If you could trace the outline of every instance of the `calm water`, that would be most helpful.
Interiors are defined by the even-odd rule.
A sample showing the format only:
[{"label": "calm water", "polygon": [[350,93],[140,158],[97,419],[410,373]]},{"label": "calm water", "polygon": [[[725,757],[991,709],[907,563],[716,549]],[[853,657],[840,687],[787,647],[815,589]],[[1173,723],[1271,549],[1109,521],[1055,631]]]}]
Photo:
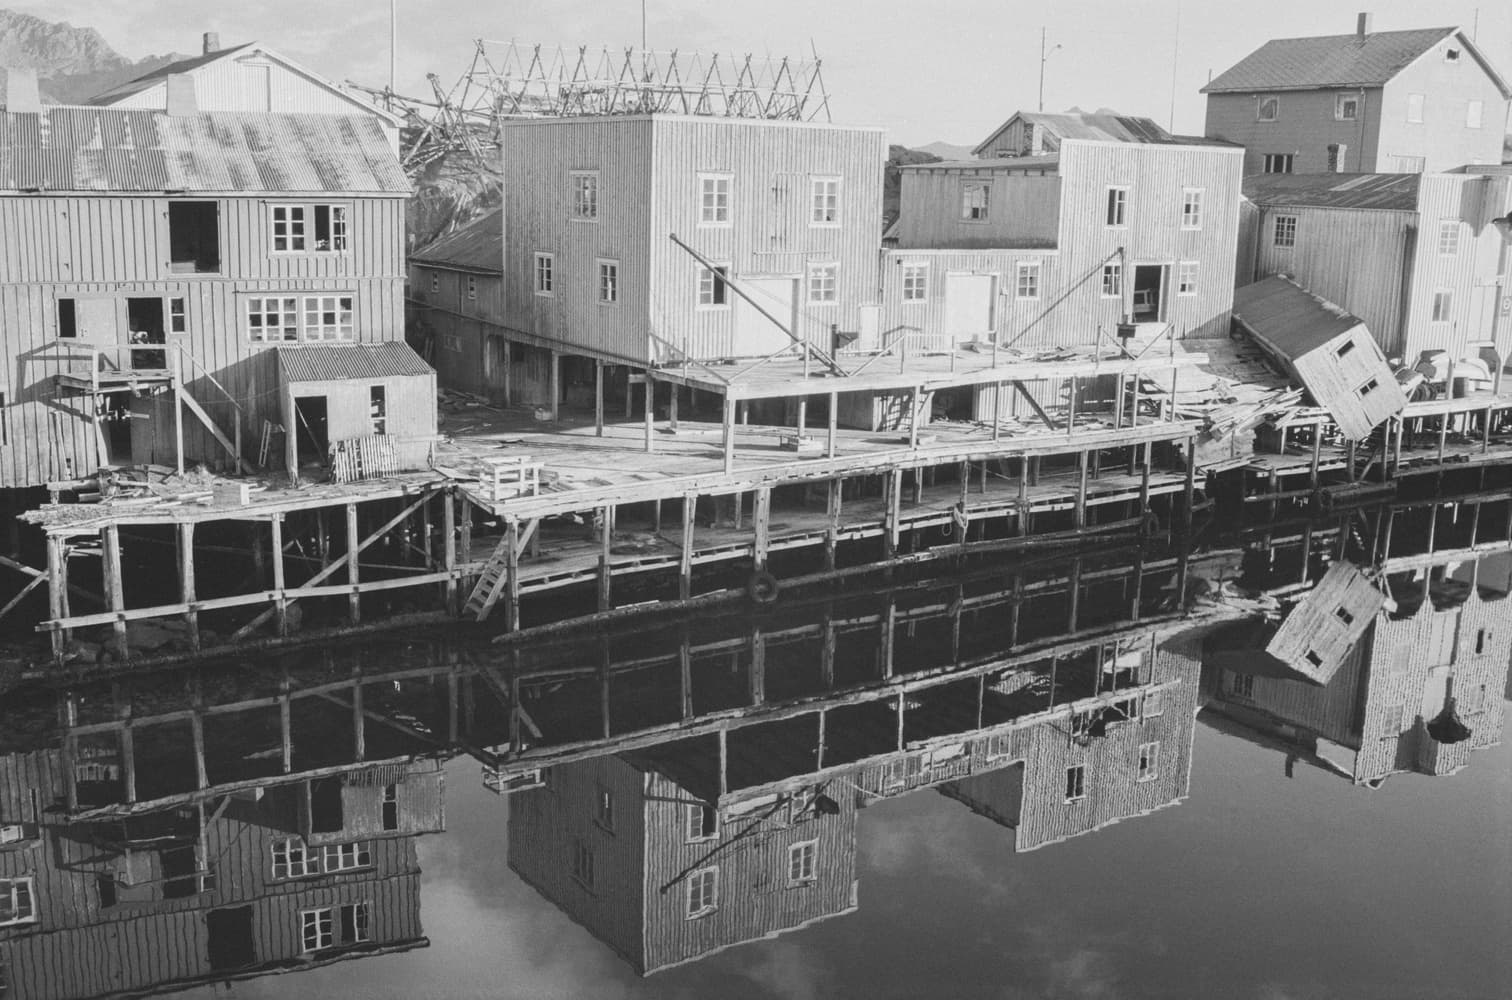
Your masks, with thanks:
[{"label": "calm water", "polygon": [[[1242,540],[1199,553],[1115,550],[787,603],[772,612],[655,620],[508,649],[424,636],[0,697],[0,962],[11,997],[92,997],[169,990],[202,997],[1502,997],[1512,994],[1512,779],[1504,709],[1512,650],[1512,558],[1418,553],[1425,531],[1403,516],[1390,543],[1352,526],[1339,544],[1321,527],[1298,542]],[[1310,684],[1265,652],[1279,620],[1310,623],[1306,640],[1326,683]],[[1340,545],[1370,584],[1345,614]],[[1194,619],[1176,614],[1180,587],[1199,598]],[[1279,606],[1259,591],[1290,588]]]}]

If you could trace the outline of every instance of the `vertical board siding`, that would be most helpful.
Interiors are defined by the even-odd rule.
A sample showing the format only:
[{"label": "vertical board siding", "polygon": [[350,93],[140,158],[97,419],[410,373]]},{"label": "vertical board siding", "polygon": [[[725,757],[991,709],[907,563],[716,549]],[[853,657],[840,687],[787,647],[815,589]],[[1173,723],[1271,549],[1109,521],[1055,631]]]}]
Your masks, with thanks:
[{"label": "vertical board siding", "polygon": [[[1054,246],[1057,236],[1057,211],[1062,183],[1054,165],[1031,168],[1005,169],[1003,165],[1012,161],[988,161],[980,167],[905,169],[901,171],[900,208],[898,236],[899,246],[964,249],[1035,245]],[[968,182],[988,185],[988,218],[982,222],[962,219],[962,188]]]},{"label": "vertical board siding", "polygon": [[[1379,127],[1379,159],[1375,170],[1395,171],[1395,158],[1400,155],[1423,156],[1427,172],[1450,170],[1469,163],[1500,164],[1509,103],[1479,61],[1469,56],[1459,35],[1449,35],[1403,68],[1385,84]],[[1407,122],[1409,94],[1423,94],[1422,122]],[[1483,102],[1481,126],[1473,129],[1467,126],[1467,104],[1474,99]],[[1444,60],[1444,49],[1458,47],[1463,55],[1454,63]]]},{"label": "vertical board siding", "polygon": [[[1326,173],[1329,144],[1343,144],[1346,148],[1340,172],[1372,172],[1389,169],[1380,159],[1377,140],[1381,132],[1382,89],[1376,88],[1331,88],[1311,91],[1295,90],[1274,93],[1280,98],[1277,121],[1263,122],[1257,120],[1259,92],[1207,94],[1205,135],[1237,143],[1245,148],[1244,175],[1262,173],[1265,154],[1292,154],[1294,173]],[[1338,93],[1349,93],[1360,99],[1361,107],[1357,121],[1341,121],[1335,119],[1335,98]]]}]

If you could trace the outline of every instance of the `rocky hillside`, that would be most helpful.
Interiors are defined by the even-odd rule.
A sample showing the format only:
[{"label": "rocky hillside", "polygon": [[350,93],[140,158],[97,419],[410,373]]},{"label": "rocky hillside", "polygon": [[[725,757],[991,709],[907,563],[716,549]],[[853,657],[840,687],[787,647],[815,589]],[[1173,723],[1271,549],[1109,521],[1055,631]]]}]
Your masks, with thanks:
[{"label": "rocky hillside", "polygon": [[129,60],[115,51],[95,29],[75,27],[65,22],[51,22],[29,15],[0,9],[0,66],[36,69],[43,98],[56,103],[79,103],[95,94],[186,57],[176,54],[148,57],[139,61]]},{"label": "rocky hillside", "polygon": [[938,162],[942,158],[926,151],[911,149],[898,145],[890,145],[889,154],[884,170],[883,193],[883,228],[889,227],[898,216],[901,184],[900,166],[921,163]]}]

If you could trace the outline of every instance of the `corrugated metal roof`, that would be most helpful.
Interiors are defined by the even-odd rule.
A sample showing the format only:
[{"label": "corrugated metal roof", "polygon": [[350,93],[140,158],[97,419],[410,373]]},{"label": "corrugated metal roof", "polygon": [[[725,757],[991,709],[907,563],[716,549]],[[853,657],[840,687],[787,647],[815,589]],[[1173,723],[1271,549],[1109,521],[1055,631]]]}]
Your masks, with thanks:
[{"label": "corrugated metal roof", "polygon": [[1248,176],[1243,180],[1243,194],[1259,205],[1416,211],[1421,175],[1413,173],[1365,174],[1325,174],[1264,174]]},{"label": "corrugated metal roof", "polygon": [[373,379],[433,374],[434,370],[402,340],[367,344],[327,344],[277,348],[282,381],[289,382],[329,381],[351,379]]},{"label": "corrugated metal roof", "polygon": [[967,160],[945,161],[899,165],[899,170],[928,170],[935,169],[991,171],[1007,171],[1057,167],[1060,159],[1059,154],[1038,156],[988,158]]},{"label": "corrugated metal roof", "polygon": [[1296,359],[1363,323],[1361,319],[1282,276],[1274,276],[1235,290],[1233,311],[1236,318],[1287,358]]},{"label": "corrugated metal roof", "polygon": [[141,76],[88,99],[85,103],[89,105],[110,105],[123,98],[147,89],[172,74],[185,73],[234,54],[252,46],[256,42],[248,42],[240,45],[221,49],[211,53],[178,61]]},{"label": "corrugated metal roof", "polygon": [[272,113],[203,113],[173,117],[162,111],[54,106],[37,113],[0,113],[0,191],[99,192],[191,192],[408,194],[411,188],[377,118],[361,116]]},{"label": "corrugated metal roof", "polygon": [[1439,41],[1458,30],[1452,26],[1370,33],[1363,37],[1353,34],[1270,40],[1199,90],[1203,93],[1213,93],[1383,85]]},{"label": "corrugated metal roof", "polygon": [[1018,111],[973,150],[973,155],[980,155],[1003,132],[1017,121],[1041,127],[1062,139],[1080,139],[1151,144],[1212,145],[1216,140],[1200,137],[1172,135],[1151,118],[1103,113],[1049,113]]},{"label": "corrugated metal roof", "polygon": [[411,255],[412,262],[470,271],[475,271],[493,274],[502,274],[503,237],[502,210],[497,209],[474,220],[465,226],[435,241],[422,250]]}]

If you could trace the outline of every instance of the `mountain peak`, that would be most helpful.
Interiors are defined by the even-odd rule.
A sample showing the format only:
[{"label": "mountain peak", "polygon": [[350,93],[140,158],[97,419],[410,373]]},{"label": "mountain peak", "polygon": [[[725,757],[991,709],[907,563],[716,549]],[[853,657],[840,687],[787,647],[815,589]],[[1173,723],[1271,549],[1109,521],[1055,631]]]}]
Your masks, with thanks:
[{"label": "mountain peak", "polygon": [[36,70],[43,99],[64,104],[82,103],[89,97],[186,57],[176,54],[148,57],[134,62],[115,51],[96,29],[75,27],[66,22],[51,22],[29,14],[0,9],[0,66]]}]

